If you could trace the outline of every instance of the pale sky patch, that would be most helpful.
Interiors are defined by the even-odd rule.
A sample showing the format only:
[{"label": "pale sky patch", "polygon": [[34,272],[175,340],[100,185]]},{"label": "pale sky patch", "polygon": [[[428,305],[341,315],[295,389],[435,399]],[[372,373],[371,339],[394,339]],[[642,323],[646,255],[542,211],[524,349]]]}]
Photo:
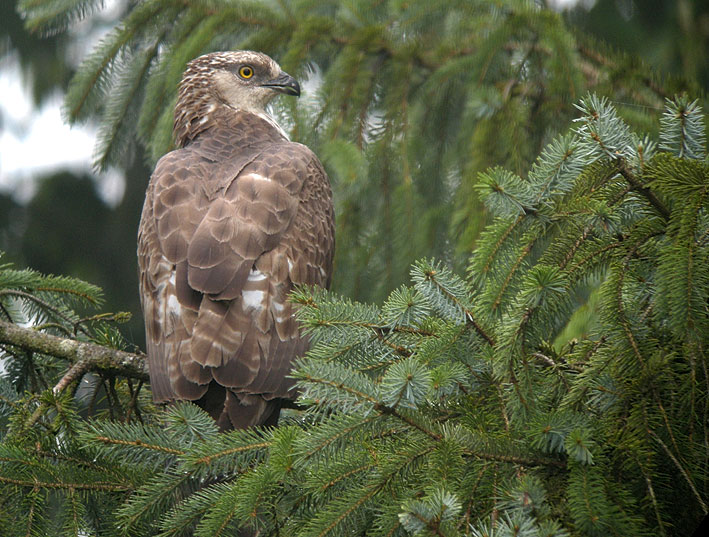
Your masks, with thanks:
[{"label": "pale sky patch", "polygon": [[[16,56],[11,53],[0,59],[0,173],[0,192],[9,193],[19,202],[27,202],[36,191],[37,180],[46,175],[64,171],[89,174],[94,177],[100,195],[110,206],[119,203],[122,198],[125,187],[123,173],[112,167],[105,172],[95,173],[92,169],[96,139],[98,130],[96,122],[70,126],[63,121],[61,111],[64,95],[58,90],[45,99],[39,108],[34,105],[30,82],[24,79]],[[106,21],[105,25],[91,26],[86,20],[69,30],[77,36],[69,61],[77,64],[93,47],[110,28],[109,22],[117,16],[122,0],[109,0],[101,13],[96,15],[102,21]]]},{"label": "pale sky patch", "polygon": [[561,11],[575,7],[576,5],[580,5],[586,9],[590,9],[596,2],[596,0],[547,0],[547,4],[554,10]]}]

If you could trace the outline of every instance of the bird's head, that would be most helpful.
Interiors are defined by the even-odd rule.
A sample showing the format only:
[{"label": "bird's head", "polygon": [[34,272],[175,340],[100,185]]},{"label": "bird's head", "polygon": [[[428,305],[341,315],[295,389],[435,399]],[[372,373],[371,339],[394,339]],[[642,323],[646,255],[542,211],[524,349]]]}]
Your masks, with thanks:
[{"label": "bird's head", "polygon": [[294,78],[283,71],[275,61],[265,54],[251,51],[227,51],[207,54],[199,57],[189,62],[179,85],[178,100],[175,110],[175,121],[174,130],[179,142],[183,133],[193,131],[199,125],[206,125],[210,115],[220,106],[226,106],[236,110],[241,110],[258,114],[263,114],[268,103],[278,94],[300,96],[300,86]]}]

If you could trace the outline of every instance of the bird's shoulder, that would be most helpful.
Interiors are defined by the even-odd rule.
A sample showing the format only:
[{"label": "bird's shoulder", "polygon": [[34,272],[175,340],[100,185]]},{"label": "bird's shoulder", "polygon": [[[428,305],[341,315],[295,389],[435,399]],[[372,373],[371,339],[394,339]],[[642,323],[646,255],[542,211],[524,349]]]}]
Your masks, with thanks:
[{"label": "bird's shoulder", "polygon": [[222,151],[221,158],[213,152],[205,154],[204,147],[188,147],[172,151],[161,158],[152,174],[150,187],[156,201],[192,196],[203,197],[208,201],[213,201],[236,189],[235,183],[253,181],[266,181],[283,188],[291,195],[298,196],[302,191],[329,189],[329,178],[317,157],[306,145],[286,140],[280,140],[254,144],[244,147]]},{"label": "bird's shoulder", "polygon": [[327,175],[316,155],[305,145],[290,141],[278,125],[270,117],[242,112],[209,120],[213,124],[187,145],[165,155],[159,160],[153,173],[153,182],[158,189],[163,184],[188,179],[211,183],[215,191],[228,186],[248,166],[251,172],[272,174],[270,179],[280,183],[289,184],[295,179],[303,180],[328,181]]}]

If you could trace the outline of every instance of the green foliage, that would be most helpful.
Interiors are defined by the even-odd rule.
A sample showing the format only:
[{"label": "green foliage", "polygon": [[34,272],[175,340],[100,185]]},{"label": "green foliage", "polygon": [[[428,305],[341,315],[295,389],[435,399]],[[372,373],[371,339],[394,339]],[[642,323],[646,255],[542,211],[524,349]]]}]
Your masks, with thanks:
[{"label": "green foliage", "polygon": [[[87,420],[75,410],[82,397],[41,393],[36,400],[14,403],[12,424],[25,423],[38,404],[52,410],[22,436],[8,435],[0,448],[1,528],[3,534],[210,536],[235,535],[245,527],[260,534],[317,537],[348,535],[397,536],[522,536],[687,535],[707,510],[708,421],[709,267],[709,165],[698,158],[702,111],[682,98],[667,104],[661,141],[685,131],[686,142],[661,145],[633,133],[606,100],[590,95],[580,102],[581,117],[573,133],[555,140],[542,152],[526,179],[498,168],[486,172],[479,191],[496,215],[471,258],[467,281],[436,260],[422,260],[411,266],[412,285],[395,289],[381,307],[353,302],[320,289],[300,288],[291,296],[313,345],[292,371],[299,385],[301,410],[287,410],[279,427],[219,434],[208,415],[187,402],[158,413],[144,405],[140,416]],[[568,341],[560,335],[591,296],[601,314],[586,336]],[[47,278],[5,270],[2,285],[38,292]],[[53,287],[70,285],[52,278]]]},{"label": "green foliage", "polygon": [[[30,325],[34,332],[71,340],[89,342],[115,349],[121,349],[127,346],[116,325],[130,320],[130,314],[124,312],[91,314],[87,311],[103,305],[102,291],[96,286],[71,277],[44,275],[30,269],[16,270],[8,263],[0,263],[0,323]],[[42,425],[53,429],[58,418],[64,415],[65,406],[69,402],[57,397],[51,389],[80,357],[72,363],[67,357],[59,358],[40,345],[36,351],[29,351],[23,345],[3,339],[0,344],[0,438],[25,435],[40,417],[49,421]],[[112,400],[118,407],[129,408],[135,407],[139,391],[134,391],[130,380],[116,380],[112,374],[85,380],[82,388],[82,411],[113,414]],[[14,420],[6,421],[11,412]],[[46,411],[58,414],[45,416]]]},{"label": "green foliage", "polygon": [[668,105],[662,119],[661,148],[666,150],[678,156],[693,159],[703,159],[705,155],[705,126],[702,120],[702,114],[698,112],[698,101],[689,102],[688,97],[684,96],[675,101],[668,101]]}]

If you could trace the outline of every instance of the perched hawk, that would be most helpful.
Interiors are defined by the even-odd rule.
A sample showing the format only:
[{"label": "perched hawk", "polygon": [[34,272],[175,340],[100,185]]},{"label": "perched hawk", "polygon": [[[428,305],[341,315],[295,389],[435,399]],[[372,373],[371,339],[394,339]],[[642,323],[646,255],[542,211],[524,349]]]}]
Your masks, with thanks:
[{"label": "perched hawk", "polygon": [[287,297],[295,283],[329,287],[334,246],[333,209],[329,180],[318,158],[305,146],[292,142],[264,108],[278,93],[299,96],[299,84],[266,55],[249,51],[211,53],[190,61],[180,83],[173,132],[178,148],[159,160],[147,189],[138,236],[141,301],[146,325],[149,372],[155,401],[194,400],[216,419],[221,430],[276,423],[283,400],[294,397],[292,380],[287,378],[293,358],[303,354],[308,342],[301,336]]}]

